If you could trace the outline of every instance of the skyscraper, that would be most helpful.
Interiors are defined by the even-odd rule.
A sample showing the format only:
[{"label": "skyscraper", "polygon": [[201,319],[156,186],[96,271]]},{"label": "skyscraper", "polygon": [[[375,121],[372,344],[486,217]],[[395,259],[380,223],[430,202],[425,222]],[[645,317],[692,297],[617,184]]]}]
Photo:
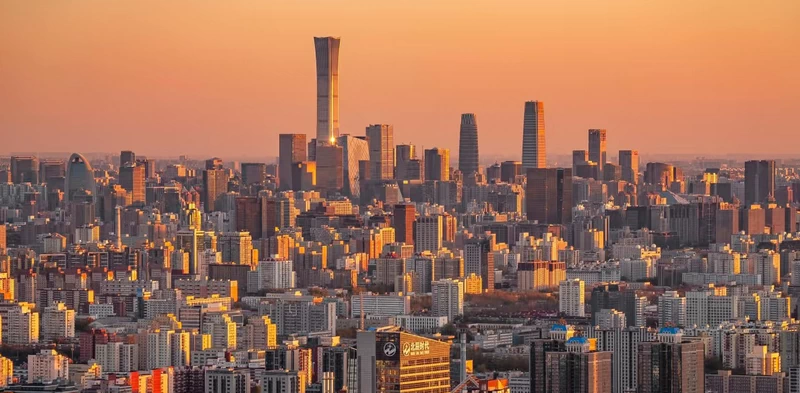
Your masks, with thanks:
[{"label": "skyscraper", "polygon": [[306,161],[307,157],[306,150],[306,134],[279,134],[279,182],[281,190],[299,190],[293,185],[292,178],[292,168],[295,163]]},{"label": "skyscraper", "polygon": [[459,147],[459,169],[465,178],[479,171],[479,162],[478,129],[475,115],[471,113],[466,113],[461,116]]},{"label": "skyscraper", "polygon": [[434,147],[434,148],[425,150],[424,157],[425,180],[440,181],[449,181],[450,179],[449,173],[450,161],[450,153],[449,149],[442,149]]},{"label": "skyscraper", "polygon": [[344,173],[343,150],[342,146],[334,144],[317,145],[316,149],[317,183],[318,188],[324,193],[336,193],[341,191],[344,184]]},{"label": "skyscraper", "polygon": [[241,163],[242,184],[247,186],[255,184],[259,184],[265,181],[267,173],[265,163]]},{"label": "skyscraper", "polygon": [[37,157],[29,156],[11,156],[11,170],[12,182],[17,184],[28,182],[32,184],[39,184],[39,161]]},{"label": "skyscraper", "polygon": [[496,235],[487,232],[486,234],[467,240],[464,245],[464,257],[465,275],[474,274],[481,277],[484,292],[494,292],[495,272],[494,254],[493,252],[496,246]]},{"label": "skyscraper", "polygon": [[365,137],[355,137],[348,134],[345,134],[338,137],[338,144],[342,147],[343,161],[343,189],[346,196],[360,197],[360,188],[361,180],[359,176],[359,161],[368,161],[370,157],[370,148],[369,143]]},{"label": "skyscraper", "polygon": [[638,184],[639,160],[639,154],[637,150],[619,150],[619,164],[621,168],[622,180],[634,184]]},{"label": "skyscraper", "polygon": [[643,342],[639,344],[638,363],[638,386],[637,391],[641,393],[704,393],[705,376],[704,371],[704,343],[699,341],[684,341],[682,332],[679,328],[671,327],[664,327],[659,330],[657,342]]},{"label": "skyscraper", "polygon": [[544,111],[543,102],[537,101],[529,101],[525,103],[524,112],[522,155],[522,165],[523,169],[538,168],[546,168],[546,151]]},{"label": "skyscraper", "polygon": [[120,185],[132,195],[131,202],[133,204],[141,203],[143,204],[146,202],[145,197],[145,170],[144,166],[129,162],[120,168],[119,177]]},{"label": "skyscraper", "polygon": [[219,196],[227,192],[228,188],[228,177],[226,171],[222,169],[207,169],[203,171],[203,184],[204,210],[207,212],[211,212],[215,210],[216,201]]},{"label": "skyscraper", "polygon": [[135,163],[136,161],[136,156],[134,152],[132,151],[121,151],[120,156],[120,167],[130,163]]},{"label": "skyscraper", "polygon": [[612,393],[612,352],[606,351],[596,352],[596,340],[579,336],[568,339],[565,344],[565,351],[553,351],[545,353],[545,362],[546,366],[545,379],[546,392],[555,393]]},{"label": "skyscraper", "polygon": [[571,169],[557,168],[534,168],[527,171],[526,200],[526,208],[528,220],[535,221],[545,224],[569,224],[572,220],[572,176]]},{"label": "skyscraper", "polygon": [[393,131],[393,126],[386,124],[375,124],[367,127],[366,132],[369,145],[369,159],[371,167],[370,172],[373,180],[389,180],[394,178],[394,163],[395,159],[394,154]]},{"label": "skyscraper", "polygon": [[411,204],[396,204],[393,209],[393,226],[395,230],[395,237],[397,242],[401,242],[410,245],[414,245],[414,240],[413,229],[416,218],[416,212],[415,205]]},{"label": "skyscraper", "polygon": [[340,42],[340,37],[314,37],[316,57],[317,83],[317,130],[316,139],[318,144],[334,142],[339,135],[339,109],[338,82],[339,72],[338,65]]},{"label": "skyscraper", "polygon": [[745,204],[748,205],[756,203],[765,203],[770,196],[774,197],[775,187],[775,162],[772,160],[752,160],[745,162]]},{"label": "skyscraper", "polygon": [[606,129],[591,129],[588,131],[589,159],[591,161],[597,163],[599,168],[603,167],[607,160],[606,141]]},{"label": "skyscraper", "polygon": [[96,195],[96,190],[93,170],[88,160],[80,154],[74,152],[69,159],[67,166],[67,170],[65,184],[65,198],[68,202],[73,200],[77,196],[81,196],[85,197],[89,194],[93,199]]}]

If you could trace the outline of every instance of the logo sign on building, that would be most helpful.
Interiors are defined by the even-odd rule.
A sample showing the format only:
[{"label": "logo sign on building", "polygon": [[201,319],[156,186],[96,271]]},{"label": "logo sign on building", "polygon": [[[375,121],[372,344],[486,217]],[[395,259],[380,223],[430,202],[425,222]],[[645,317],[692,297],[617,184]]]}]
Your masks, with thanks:
[{"label": "logo sign on building", "polygon": [[409,356],[426,355],[430,354],[430,342],[426,341],[414,341],[410,342],[404,342],[402,345],[402,352],[404,356]]},{"label": "logo sign on building", "polygon": [[392,341],[380,340],[376,342],[376,356],[377,360],[390,361],[395,361],[399,360],[400,350],[399,345],[397,341]]}]

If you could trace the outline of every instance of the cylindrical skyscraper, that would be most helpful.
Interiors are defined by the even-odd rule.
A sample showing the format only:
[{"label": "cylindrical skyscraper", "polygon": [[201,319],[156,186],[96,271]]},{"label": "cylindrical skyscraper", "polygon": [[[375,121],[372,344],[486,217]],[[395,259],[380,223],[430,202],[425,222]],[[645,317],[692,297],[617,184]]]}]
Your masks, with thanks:
[{"label": "cylindrical skyscraper", "polygon": [[462,173],[462,176],[466,177],[479,171],[479,167],[478,129],[475,115],[472,113],[464,113],[461,117],[459,147],[459,169]]},{"label": "cylindrical skyscraper", "polygon": [[317,72],[317,131],[316,138],[317,144],[334,143],[339,134],[338,62],[340,42],[340,37],[315,37],[316,66]]},{"label": "cylindrical skyscraper", "polygon": [[538,168],[546,168],[546,162],[545,125],[543,102],[537,101],[529,101],[525,103],[524,112],[523,137],[522,150],[522,165],[523,169]]}]

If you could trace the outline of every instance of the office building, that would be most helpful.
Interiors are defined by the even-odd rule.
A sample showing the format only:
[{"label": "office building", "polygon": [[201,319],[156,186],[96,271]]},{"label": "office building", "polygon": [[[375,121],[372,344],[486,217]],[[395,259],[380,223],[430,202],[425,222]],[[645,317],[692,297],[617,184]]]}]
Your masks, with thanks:
[{"label": "office building", "polygon": [[228,191],[228,183],[229,179],[226,171],[222,169],[207,169],[203,171],[203,198],[204,210],[207,212],[211,212],[216,211],[217,199]]},{"label": "office building", "polygon": [[475,115],[471,113],[466,113],[461,115],[461,120],[459,142],[459,169],[465,179],[479,172],[479,147],[478,128]]},{"label": "office building", "polygon": [[416,210],[414,204],[403,203],[401,204],[394,205],[393,210],[392,226],[395,230],[395,237],[397,242],[404,243],[410,245],[414,245],[414,224],[416,220]]},{"label": "office building", "polygon": [[96,184],[94,178],[94,173],[92,167],[87,159],[78,153],[75,153],[71,155],[67,164],[64,190],[65,194],[64,197],[67,202],[84,199],[88,196],[92,198],[96,197]]},{"label": "office building", "polygon": [[450,393],[450,344],[405,332],[374,330],[370,331],[358,331],[357,336],[357,372],[358,393],[394,392],[399,393],[423,392],[432,393]]},{"label": "office building", "polygon": [[125,166],[121,167],[119,173],[119,183],[131,196],[131,204],[143,204],[146,202],[145,185],[145,170],[144,166],[128,163],[126,163]]},{"label": "office building", "polygon": [[588,132],[588,141],[589,149],[588,153],[590,161],[597,163],[601,175],[599,179],[603,179],[602,174],[604,166],[607,161],[606,136],[606,129],[590,129]]},{"label": "office building", "polygon": [[29,156],[11,156],[11,174],[12,182],[16,184],[24,183],[39,184],[39,161],[37,157]]},{"label": "office building", "polygon": [[559,283],[559,312],[563,313],[567,316],[578,317],[585,317],[585,302],[584,304],[585,293],[584,282],[578,279],[574,279],[572,280],[564,280]]},{"label": "office building", "polygon": [[415,239],[414,246],[417,253],[428,251],[436,253],[442,248],[443,230],[443,219],[442,215],[431,215],[429,216],[422,216],[416,219],[414,233]]},{"label": "office building", "polygon": [[135,164],[136,162],[136,156],[134,152],[132,151],[121,151],[120,156],[119,162],[119,166],[122,167],[128,164]]},{"label": "office building", "polygon": [[355,197],[360,197],[361,179],[359,175],[359,163],[362,161],[370,161],[370,143],[364,137],[355,137],[347,134],[343,134],[338,139],[338,144],[342,147],[343,161],[343,191],[346,196]]},{"label": "office building", "polygon": [[523,132],[522,153],[522,168],[525,170],[536,168],[546,168],[546,140],[544,112],[544,106],[543,102],[537,101],[527,101],[524,107]]},{"label": "office building", "polygon": [[704,370],[705,350],[703,342],[683,340],[683,332],[678,328],[667,327],[659,329],[657,342],[644,342],[639,344],[638,362],[638,385],[637,392],[644,393],[703,393],[705,389],[705,375]]},{"label": "office building", "polygon": [[293,183],[292,168],[296,163],[307,161],[307,143],[305,134],[279,134],[279,182],[281,190],[301,190]]},{"label": "office building", "polygon": [[745,205],[748,205],[767,202],[770,197],[774,197],[775,191],[775,161],[771,160],[752,160],[745,162]]},{"label": "office building", "polygon": [[545,392],[558,393],[612,393],[612,352],[604,351],[600,352],[596,351],[596,343],[591,339],[585,337],[578,336],[567,339],[564,345],[565,351],[551,351],[545,353]]},{"label": "office building", "polygon": [[334,144],[321,144],[316,147],[317,184],[317,188],[324,196],[341,192],[344,185],[344,159],[342,146],[336,145],[334,140]]},{"label": "office building", "polygon": [[425,150],[424,155],[424,168],[425,172],[424,179],[428,181],[450,181],[450,153],[449,149],[439,148],[434,147],[434,148]]},{"label": "office building", "polygon": [[241,179],[243,185],[248,186],[256,184],[260,184],[265,182],[267,178],[267,165],[264,163],[241,163]]},{"label": "office building", "polygon": [[369,146],[369,156],[371,180],[390,180],[394,178],[394,166],[395,160],[394,156],[393,127],[387,124],[376,124],[366,127],[366,134]]},{"label": "office building", "polygon": [[307,384],[311,383],[311,381],[307,381],[305,373],[300,371],[278,370],[268,370],[260,374],[260,391],[264,393],[305,393]]},{"label": "office building", "polygon": [[500,178],[502,182],[509,183],[514,183],[517,177],[523,174],[522,169],[522,163],[519,161],[505,161],[500,164]]},{"label": "office building", "polygon": [[336,37],[314,37],[316,60],[317,84],[317,125],[316,140],[317,144],[334,143],[339,134],[339,60],[340,38]]},{"label": "office building", "polygon": [[621,169],[622,180],[634,184],[638,184],[639,160],[639,154],[637,150],[619,150],[619,165]]},{"label": "office building", "polygon": [[527,171],[526,201],[527,220],[536,221],[540,224],[569,224],[572,220],[572,176],[571,169],[555,168],[534,168]]}]

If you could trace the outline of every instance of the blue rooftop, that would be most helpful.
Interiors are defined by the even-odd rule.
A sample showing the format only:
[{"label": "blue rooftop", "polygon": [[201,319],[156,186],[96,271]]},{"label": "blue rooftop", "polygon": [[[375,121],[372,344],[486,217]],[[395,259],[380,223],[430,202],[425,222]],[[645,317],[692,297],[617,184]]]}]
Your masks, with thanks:
[{"label": "blue rooftop", "polygon": [[663,327],[659,329],[659,334],[678,334],[682,331],[679,328],[675,327]]},{"label": "blue rooftop", "polygon": [[585,337],[579,336],[575,336],[577,337],[573,337],[566,341],[566,344],[584,344],[588,343],[588,339]]},{"label": "blue rooftop", "polygon": [[559,324],[555,324],[551,326],[551,331],[562,331],[566,332],[567,330],[567,329],[566,325]]}]

